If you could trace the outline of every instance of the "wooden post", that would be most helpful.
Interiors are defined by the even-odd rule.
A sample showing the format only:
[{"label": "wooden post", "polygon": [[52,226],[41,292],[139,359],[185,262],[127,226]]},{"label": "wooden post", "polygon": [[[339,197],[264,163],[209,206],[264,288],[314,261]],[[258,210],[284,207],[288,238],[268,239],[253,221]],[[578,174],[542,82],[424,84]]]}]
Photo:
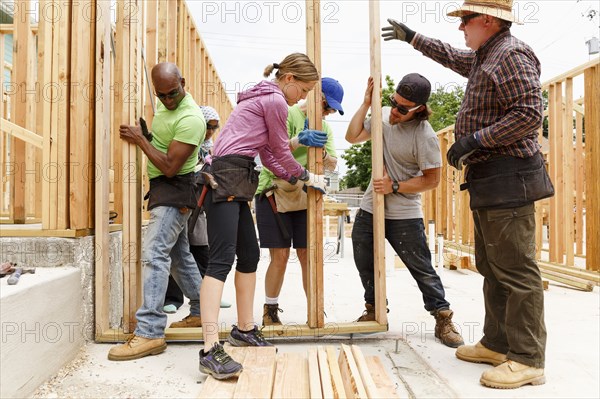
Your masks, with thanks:
[{"label": "wooden post", "polygon": [[575,157],[575,170],[576,180],[575,184],[576,196],[576,214],[575,219],[576,233],[575,237],[576,243],[576,254],[579,256],[583,254],[583,233],[584,229],[583,218],[583,209],[584,205],[583,200],[585,187],[584,186],[584,176],[585,172],[584,161],[583,132],[583,116],[580,112],[576,112],[576,134]]},{"label": "wooden post", "polygon": [[[15,4],[14,26],[13,37],[13,64],[12,77],[13,84],[16,89],[12,97],[12,121],[23,128],[27,128],[27,117],[28,113],[27,104],[27,91],[28,59],[29,46],[34,45],[31,36],[30,13],[31,5],[29,0],[17,0]],[[10,175],[10,203],[12,211],[12,222],[16,224],[22,224],[26,223],[25,173],[21,170],[26,167],[26,143],[18,138],[11,137],[10,160],[15,169]],[[0,72],[4,75],[4,66]]]},{"label": "wooden post", "polygon": [[562,146],[563,153],[562,160],[562,166],[564,178],[564,197],[565,207],[564,230],[563,240],[566,256],[565,265],[574,266],[574,214],[573,210],[574,204],[574,199],[573,195],[574,189],[573,134],[574,129],[573,106],[573,79],[567,77],[565,87],[565,106],[563,135]]},{"label": "wooden post", "polygon": [[[324,298],[323,275],[323,207],[322,194],[316,190],[308,189],[308,213],[307,217],[308,251],[308,325],[312,328],[322,328],[324,324]],[[320,0],[306,0],[307,22],[307,54],[319,72],[321,69],[321,33]],[[319,81],[309,94],[307,114],[310,129],[322,130],[321,82]],[[308,147],[308,169],[313,173],[323,175],[322,148]]]},{"label": "wooden post", "polygon": [[110,118],[111,54],[111,36],[110,3],[102,0],[94,0],[93,10],[98,10],[92,21],[95,21],[95,86],[97,91],[95,97],[99,99],[95,104],[95,173],[95,223],[95,316],[96,336],[100,336],[109,329],[109,273],[110,265],[109,261],[110,245],[109,228],[110,138],[111,122]]},{"label": "wooden post", "polygon": [[600,102],[598,95],[600,92],[600,65],[596,64],[595,66],[587,68],[584,72],[584,84],[585,90],[584,95],[586,144],[585,142],[586,158],[586,267],[589,270],[600,270],[600,187],[598,183],[600,176]]},{"label": "wooden post", "polygon": [[[556,190],[558,189],[558,183],[557,178],[558,174],[557,165],[558,160],[557,155],[557,148],[559,144],[557,141],[557,114],[556,95],[557,89],[555,84],[551,84],[549,88],[549,111],[548,115],[549,129],[549,154],[548,158],[549,164],[549,173]],[[548,219],[549,237],[549,258],[551,262],[558,262],[558,257],[556,243],[558,238],[556,225],[558,224],[556,206],[557,208],[557,194],[549,199]]]},{"label": "wooden post", "polygon": [[93,67],[91,60],[95,57],[94,50],[95,39],[91,25],[96,21],[87,19],[85,13],[93,9],[91,0],[84,0],[72,3],[72,25],[70,41],[73,55],[71,59],[71,81],[70,102],[69,161],[70,168],[69,181],[70,229],[84,229],[93,227],[94,203],[92,194],[93,190],[93,169],[89,166],[93,164],[93,110],[95,102],[89,91],[93,86]]},{"label": "wooden post", "polygon": [[[382,125],[381,84],[381,73],[380,12],[378,0],[369,1],[370,39],[370,74],[375,82],[372,95],[371,114],[372,165],[372,178],[383,178],[383,148]],[[373,228],[374,250],[375,301],[376,319],[379,324],[387,324],[386,284],[385,263],[385,218],[384,195],[373,192]]]}]

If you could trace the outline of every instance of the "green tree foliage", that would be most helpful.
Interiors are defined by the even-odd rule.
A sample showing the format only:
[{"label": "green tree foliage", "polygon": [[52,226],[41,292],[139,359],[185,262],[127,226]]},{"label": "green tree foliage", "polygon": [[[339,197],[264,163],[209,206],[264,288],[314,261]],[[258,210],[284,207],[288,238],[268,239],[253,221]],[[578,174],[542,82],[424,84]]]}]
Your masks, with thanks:
[{"label": "green tree foliage", "polygon": [[[368,187],[371,177],[372,166],[371,151],[371,141],[352,145],[342,156],[348,169],[346,175],[342,179],[340,183],[341,188],[346,188],[359,187],[364,191]],[[461,87],[456,86],[451,90],[447,91],[440,87],[432,93],[428,104],[433,112],[429,120],[434,130],[437,131],[442,129],[455,123],[457,113],[464,96],[464,92]],[[395,92],[395,84],[393,80],[390,76],[385,76],[385,87],[382,88],[382,106],[391,106],[389,99],[391,95]]]}]

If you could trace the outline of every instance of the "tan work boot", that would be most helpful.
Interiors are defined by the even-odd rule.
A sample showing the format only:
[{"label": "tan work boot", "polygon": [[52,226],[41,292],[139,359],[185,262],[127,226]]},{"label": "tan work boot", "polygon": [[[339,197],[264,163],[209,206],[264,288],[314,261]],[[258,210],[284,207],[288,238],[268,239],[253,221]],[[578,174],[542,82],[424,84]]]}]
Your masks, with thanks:
[{"label": "tan work boot", "polygon": [[375,313],[375,309],[374,305],[366,303],[365,304],[365,310],[364,310],[362,315],[355,321],[359,322],[370,321],[374,321],[376,320]]},{"label": "tan work boot", "polygon": [[279,318],[278,312],[283,312],[283,310],[278,307],[278,304],[264,304],[263,311],[262,325],[265,326],[283,325]]},{"label": "tan work boot", "polygon": [[171,323],[169,327],[170,328],[183,328],[198,327],[202,327],[202,323],[201,316],[197,316],[189,315],[180,321]]},{"label": "tan work boot", "polygon": [[474,345],[463,345],[458,348],[455,354],[457,358],[465,361],[477,363],[488,363],[497,366],[503,363],[507,360],[506,354],[499,353],[491,350],[482,345],[480,341]]},{"label": "tan work boot", "polygon": [[460,333],[456,329],[452,321],[453,311],[449,309],[435,311],[434,316],[436,320],[435,333],[435,337],[441,340],[444,345],[454,348],[464,345],[464,341]]},{"label": "tan work boot", "polygon": [[108,360],[119,361],[132,360],[144,357],[150,355],[154,355],[162,353],[166,349],[167,345],[164,338],[151,339],[133,335],[125,343],[111,348],[108,355]]},{"label": "tan work boot", "polygon": [[496,367],[490,370],[485,371],[481,376],[480,383],[486,386],[494,388],[509,389],[517,388],[527,384],[536,385],[541,385],[545,383],[544,369],[525,365],[508,359],[507,361]]}]

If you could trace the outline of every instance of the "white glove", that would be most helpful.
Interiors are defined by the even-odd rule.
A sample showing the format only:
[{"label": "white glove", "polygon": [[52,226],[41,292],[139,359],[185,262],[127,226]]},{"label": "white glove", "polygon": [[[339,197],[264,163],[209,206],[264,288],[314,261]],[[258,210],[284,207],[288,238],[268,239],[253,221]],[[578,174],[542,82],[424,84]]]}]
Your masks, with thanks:
[{"label": "white glove", "polygon": [[324,194],[326,194],[326,183],[325,176],[323,175],[317,175],[311,172],[308,172],[308,180],[304,181],[306,186],[319,191]]}]

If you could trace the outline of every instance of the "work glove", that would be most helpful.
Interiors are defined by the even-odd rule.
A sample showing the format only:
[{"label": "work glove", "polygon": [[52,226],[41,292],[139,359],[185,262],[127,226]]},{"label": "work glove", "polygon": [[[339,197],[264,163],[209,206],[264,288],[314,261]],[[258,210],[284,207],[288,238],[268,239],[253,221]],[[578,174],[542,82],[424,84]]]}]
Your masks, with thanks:
[{"label": "work glove", "polygon": [[463,137],[458,140],[451,146],[446,155],[448,163],[455,168],[462,171],[462,165],[466,158],[472,154],[475,151],[481,147],[479,143],[476,138],[475,134]]},{"label": "work glove", "polygon": [[397,21],[393,19],[387,19],[391,26],[389,26],[382,28],[384,41],[395,40],[400,40],[409,43],[412,41],[416,33],[416,32],[407,27],[406,25]]},{"label": "work glove", "polygon": [[302,145],[302,146],[313,147],[323,147],[327,142],[327,134],[324,132],[316,130],[307,129],[302,131],[295,137],[290,140],[290,145],[294,151],[295,150]]},{"label": "work glove", "polygon": [[305,182],[306,186],[314,189],[319,191],[324,194],[326,194],[326,183],[324,175],[317,175],[305,169],[303,173],[299,179]]}]

